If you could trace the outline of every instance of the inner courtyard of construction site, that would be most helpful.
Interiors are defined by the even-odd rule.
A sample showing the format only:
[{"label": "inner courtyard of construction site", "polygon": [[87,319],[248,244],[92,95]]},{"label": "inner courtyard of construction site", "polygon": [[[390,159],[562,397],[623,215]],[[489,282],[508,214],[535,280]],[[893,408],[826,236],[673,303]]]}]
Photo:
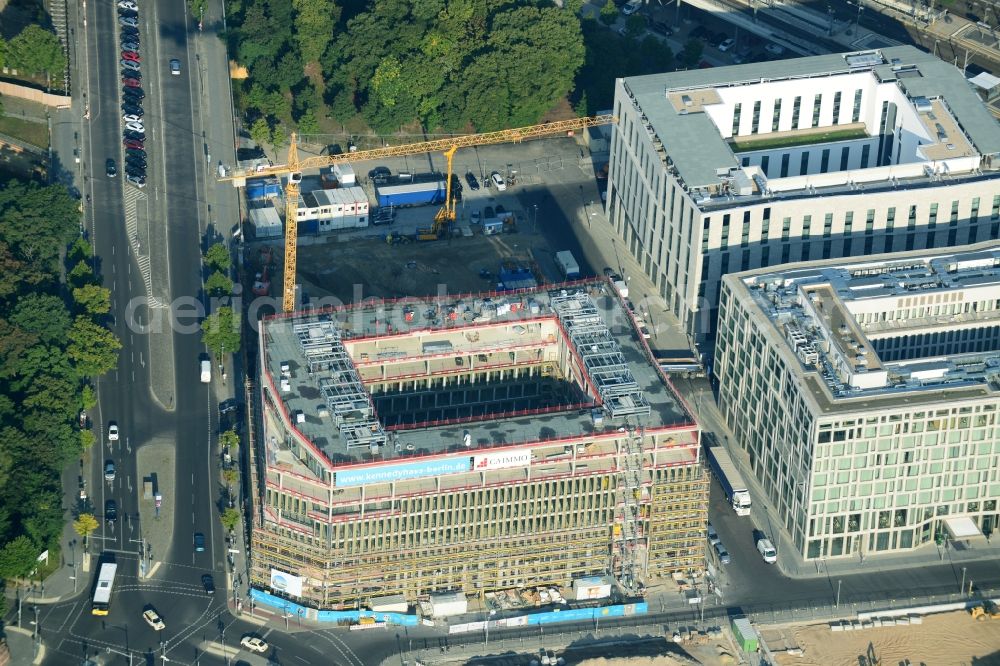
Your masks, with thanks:
[{"label": "inner courtyard of construction site", "polygon": [[253,398],[260,416],[252,447],[255,506],[250,584],[313,609],[385,609],[388,598],[399,611],[449,594],[502,607],[601,597],[635,600],[663,580],[699,576],[703,570],[709,482],[699,459],[699,431],[689,410],[660,371],[626,303],[607,281],[589,280],[521,290],[393,300],[389,299],[275,315],[260,322],[258,375]]}]

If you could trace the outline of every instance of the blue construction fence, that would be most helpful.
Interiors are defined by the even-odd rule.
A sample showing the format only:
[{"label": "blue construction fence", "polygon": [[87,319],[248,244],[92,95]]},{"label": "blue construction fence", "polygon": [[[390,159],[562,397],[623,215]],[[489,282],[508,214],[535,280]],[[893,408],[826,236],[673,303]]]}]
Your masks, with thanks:
[{"label": "blue construction fence", "polygon": [[[274,608],[286,615],[324,623],[335,623],[343,621],[358,622],[360,618],[373,618],[377,621],[400,626],[415,626],[420,622],[417,615],[389,612],[376,612],[365,610],[331,611],[319,611],[273,595],[259,589],[251,589],[251,595],[256,605],[262,605]],[[544,625],[558,623],[587,621],[647,614],[649,605],[645,602],[598,607],[566,609],[537,613],[491,621],[491,626]]]}]

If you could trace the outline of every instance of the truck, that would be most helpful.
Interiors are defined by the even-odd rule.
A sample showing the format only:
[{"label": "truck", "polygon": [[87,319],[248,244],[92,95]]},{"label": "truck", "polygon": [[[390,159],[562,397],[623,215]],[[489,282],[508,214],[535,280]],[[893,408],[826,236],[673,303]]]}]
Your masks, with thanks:
[{"label": "truck", "polygon": [[443,203],[446,195],[446,185],[443,179],[426,182],[412,182],[387,185],[377,185],[375,189],[379,207],[390,207],[419,206]]},{"label": "truck", "polygon": [[751,497],[748,489],[727,451],[721,446],[717,444],[713,445],[706,444],[706,452],[709,464],[723,489],[729,502],[738,516],[749,516],[751,511]]},{"label": "truck", "polygon": [[560,269],[565,279],[570,280],[580,279],[581,275],[579,266],[571,252],[567,250],[556,252],[556,262]]}]

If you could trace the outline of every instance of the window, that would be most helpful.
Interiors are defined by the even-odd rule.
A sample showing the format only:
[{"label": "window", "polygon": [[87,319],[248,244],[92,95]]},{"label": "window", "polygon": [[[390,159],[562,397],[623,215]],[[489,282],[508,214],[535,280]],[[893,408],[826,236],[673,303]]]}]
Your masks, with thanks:
[{"label": "window", "polygon": [[845,215],[844,234],[852,234],[853,218],[853,212],[846,212]]},{"label": "window", "polygon": [[847,146],[843,146],[841,150],[840,170],[843,171],[847,170],[848,166],[849,159],[850,153],[850,148]]},{"label": "window", "polygon": [[863,90],[858,88],[855,93],[854,100],[853,110],[852,115],[852,123],[858,123],[860,119]]},{"label": "window", "polygon": [[784,217],[782,224],[782,240],[788,240],[790,231],[791,217]]},{"label": "window", "polygon": [[[809,152],[802,152],[800,163],[800,175],[804,175],[808,173],[809,167]],[[999,213],[993,217],[1000,217],[1000,213]],[[1000,210],[1000,204],[998,204],[998,210]]]},{"label": "window", "polygon": [[791,129],[798,129],[799,123],[800,112],[801,104],[801,96],[797,96],[794,98],[792,120],[791,125]]},{"label": "window", "polygon": [[892,229],[894,225],[895,215],[896,210],[895,207],[890,207],[887,212],[887,229]]},{"label": "window", "polygon": [[832,226],[833,214],[828,212],[824,217],[823,237],[830,237],[832,230]]},{"label": "window", "polygon": [[769,155],[763,155],[761,161],[761,169],[766,177],[768,175],[769,161]]},{"label": "window", "polygon": [[[803,218],[802,236],[808,238],[811,234],[811,225],[812,215],[805,215]],[[785,219],[790,220],[790,217]]]},{"label": "window", "polygon": [[788,153],[783,154],[781,159],[780,176],[783,178],[788,176],[788,172],[790,157]]},{"label": "window", "polygon": [[839,125],[839,119],[842,93],[838,91],[834,94],[833,115],[832,122],[834,126]]},{"label": "window", "polygon": [[992,209],[991,214],[991,220],[995,220],[1000,219],[1000,195],[995,195],[993,199]]},{"label": "window", "polygon": [[950,225],[954,226],[958,223],[959,209],[959,201],[956,200],[952,202],[950,217]]},{"label": "window", "polygon": [[869,235],[873,233],[874,220],[875,216],[875,209],[868,209],[866,216],[865,233]]},{"label": "window", "polygon": [[938,208],[938,204],[934,203],[930,207],[929,219],[928,226],[932,228],[936,226],[937,220]]},{"label": "window", "polygon": [[759,130],[759,123],[760,115],[761,101],[754,101],[752,121],[751,134],[757,134]]},{"label": "window", "polygon": [[706,216],[703,223],[703,229],[702,244],[704,248],[708,246],[710,230],[711,218]]},{"label": "window", "polygon": [[779,130],[782,99],[777,99],[774,103],[772,115],[772,132],[775,132]]},{"label": "window", "polygon": [[736,137],[739,133],[741,116],[741,103],[736,103],[734,107],[734,111],[732,127],[732,135]]},{"label": "window", "polygon": [[815,95],[814,99],[813,108],[813,113],[812,118],[811,127],[815,128],[819,125],[821,109],[822,97],[822,93]]},{"label": "window", "polygon": [[[912,229],[915,225],[916,221],[917,206],[912,204],[909,208],[908,222],[907,226]],[[912,249],[911,247],[907,249]]]},{"label": "window", "polygon": [[829,163],[830,149],[823,149],[821,154],[821,158],[820,173],[826,173],[828,169]]},{"label": "window", "polygon": [[975,197],[972,201],[970,213],[970,221],[974,223],[978,220],[980,203],[980,197]]},{"label": "window", "polygon": [[868,162],[870,154],[871,144],[866,144],[862,146],[861,161],[861,168],[868,168]]}]

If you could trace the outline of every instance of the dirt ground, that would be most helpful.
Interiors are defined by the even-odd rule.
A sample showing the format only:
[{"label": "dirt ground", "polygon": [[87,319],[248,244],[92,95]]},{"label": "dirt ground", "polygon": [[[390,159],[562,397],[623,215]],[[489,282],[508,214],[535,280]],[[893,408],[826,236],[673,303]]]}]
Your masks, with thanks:
[{"label": "dirt ground", "polygon": [[[463,237],[427,242],[412,242],[401,245],[388,245],[383,237],[365,238],[344,242],[300,246],[298,250],[298,277],[305,291],[314,299],[332,296],[345,303],[371,296],[390,298],[409,296],[417,297],[435,295],[442,291],[452,294],[486,291],[495,287],[497,274],[501,260],[515,260],[520,264],[530,266],[536,256],[531,247],[545,245],[542,237],[526,233],[485,236],[478,234],[472,237]],[[479,276],[482,269],[490,271],[492,277],[486,278]]]},{"label": "dirt ground", "polygon": [[858,631],[833,633],[827,624],[807,626],[792,630],[799,647],[803,650],[803,656],[777,655],[776,663],[782,666],[873,666],[876,662],[888,666],[983,666],[1000,664],[1000,621],[994,620],[982,622],[973,621],[967,612],[955,612],[924,617],[922,624],[868,629]]}]

